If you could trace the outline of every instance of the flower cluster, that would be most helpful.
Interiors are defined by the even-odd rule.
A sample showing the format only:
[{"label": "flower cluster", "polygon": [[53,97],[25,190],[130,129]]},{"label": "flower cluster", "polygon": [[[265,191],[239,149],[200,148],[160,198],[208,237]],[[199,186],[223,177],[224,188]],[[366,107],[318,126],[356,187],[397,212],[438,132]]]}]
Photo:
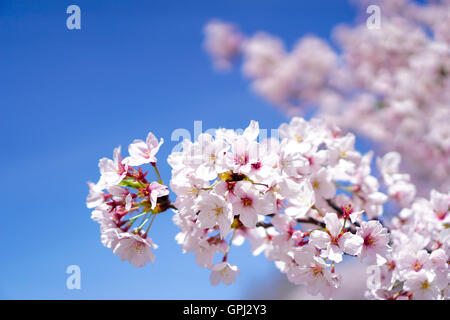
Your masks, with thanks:
[{"label": "flower cluster", "polygon": [[[408,175],[399,172],[400,154],[392,152],[376,160],[387,194],[380,191],[380,182],[371,172],[372,152],[363,155],[354,149],[355,137],[352,133],[347,134],[319,119],[309,121],[296,117],[288,124],[282,124],[278,130],[279,138],[260,139],[259,123],[254,121],[242,132],[218,128],[213,135],[206,133],[199,135],[197,141],[184,140],[182,151],[173,151],[167,160],[172,168],[171,189],[177,196],[174,203],[170,203],[168,187],[163,184],[156,165],[156,155],[161,144],[150,132],[146,141],[136,140],[129,146],[129,157],[122,159],[119,148],[115,149],[113,160],[102,158],[99,163],[101,176],[97,184],[89,183],[90,191],[86,205],[94,210],[91,217],[100,224],[102,243],[138,268],[155,259],[152,251],[156,246],[148,236],[148,231],[157,215],[169,209],[174,211],[173,221],[181,229],[175,238],[185,252],[193,252],[198,265],[209,269],[211,284],[216,285],[222,282],[228,286],[237,280],[239,268],[228,261],[231,248],[249,241],[253,255],[264,253],[292,283],[306,286],[308,292],[330,298],[345,279],[339,274],[340,264],[347,256],[357,257],[359,261],[367,263],[369,273],[367,297],[381,299],[447,299],[449,294],[450,220],[450,193],[443,194],[433,190],[429,201],[415,196],[415,188]],[[388,224],[382,222],[385,206],[390,199],[402,209]],[[158,182],[149,182],[140,165],[149,164],[154,168]]]},{"label": "flower cluster", "polygon": [[418,299],[449,299],[449,287],[450,275],[448,266],[450,254],[450,217],[449,213],[450,201],[450,193],[442,194],[433,190],[430,196],[430,200],[419,199],[414,202],[411,207],[402,209],[398,217],[393,218],[391,229],[392,251],[386,255],[381,263],[375,264],[369,270],[373,276],[369,277],[367,285],[369,289],[367,293],[367,298],[386,299],[411,298]]},{"label": "flower cluster", "polygon": [[[411,1],[375,1],[359,0],[362,16],[360,23],[353,27],[337,26],[333,32],[341,53],[336,52],[323,40],[313,36],[302,37],[291,51],[286,50],[281,40],[266,33],[260,32],[252,36],[246,36],[240,33],[236,27],[229,23],[214,21],[215,32],[209,32],[210,24],[206,28],[206,38],[207,48],[214,61],[221,59],[221,64],[229,67],[235,57],[242,56],[242,70],[244,75],[252,80],[252,87],[256,92],[288,113],[297,113],[312,105],[317,108],[316,116],[337,124],[344,129],[363,134],[375,141],[383,152],[395,150],[401,154],[414,182],[423,196],[433,187],[446,192],[450,190],[450,127],[448,123],[450,116],[450,36],[449,1],[442,1],[424,5]],[[382,21],[380,29],[368,29],[366,24],[368,4],[377,4],[381,7]],[[240,44],[228,41],[218,41],[222,39],[240,39]],[[236,54],[217,55],[218,51]],[[364,125],[360,125],[360,119],[365,119]]]},{"label": "flower cluster", "polygon": [[231,60],[237,53],[240,50],[241,38],[240,34],[236,31],[232,25],[228,24],[224,24],[219,21],[211,21],[205,28],[205,32],[209,35],[208,39],[205,43],[205,47],[209,52],[213,52],[215,57],[214,65],[219,69],[226,69],[231,67]]},{"label": "flower cluster", "polygon": [[[401,159],[398,153],[391,152],[376,160],[385,185],[391,198],[397,200],[398,205],[402,208],[399,214],[394,216],[390,222],[391,250],[378,258],[368,270],[371,274],[367,283],[368,290],[366,293],[368,298],[387,299],[413,298],[418,299],[448,299],[450,275],[448,268],[450,253],[450,193],[444,195],[432,189],[429,200],[415,197],[415,188],[409,181],[409,175],[399,173],[398,169]],[[372,243],[372,237],[368,240]]]},{"label": "flower cluster", "polygon": [[[158,141],[153,134],[149,133],[146,141],[136,140],[129,146],[129,156],[124,159],[121,155],[121,147],[115,148],[113,159],[103,158],[98,162],[101,176],[97,184],[89,183],[90,192],[87,198],[87,208],[94,208],[91,218],[100,224],[101,238],[103,245],[113,250],[114,254],[119,255],[122,261],[127,260],[136,267],[144,267],[149,261],[154,262],[155,256],[152,250],[158,247],[147,234],[157,214],[167,210],[170,205],[168,198],[169,191],[167,186],[163,184],[156,165],[157,160],[155,156],[164,140]],[[146,177],[147,173],[139,165],[150,164],[155,170],[158,181],[149,182]]]},{"label": "flower cluster", "polygon": [[294,284],[305,284],[311,293],[329,297],[339,285],[341,279],[335,266],[343,260],[343,255],[358,256],[369,261],[383,260],[389,249],[389,234],[377,219],[383,212],[383,205],[389,197],[379,191],[379,181],[369,173],[372,153],[362,155],[354,149],[354,136],[350,134],[342,135],[335,127],[329,127],[321,120],[306,121],[295,117],[290,123],[281,125],[278,132],[282,141],[271,138],[258,142],[259,124],[253,121],[241,135],[232,130],[218,129],[214,137],[208,134],[201,134],[196,142],[184,140],[182,152],[173,152],[168,159],[172,169],[171,189],[177,194],[175,205],[177,211],[173,219],[182,231],[175,237],[182,246],[184,252],[194,252],[198,265],[211,269],[212,285],[222,281],[227,284],[235,280],[239,269],[227,261],[231,245],[240,245],[247,239],[252,245],[253,254],[264,253]]}]

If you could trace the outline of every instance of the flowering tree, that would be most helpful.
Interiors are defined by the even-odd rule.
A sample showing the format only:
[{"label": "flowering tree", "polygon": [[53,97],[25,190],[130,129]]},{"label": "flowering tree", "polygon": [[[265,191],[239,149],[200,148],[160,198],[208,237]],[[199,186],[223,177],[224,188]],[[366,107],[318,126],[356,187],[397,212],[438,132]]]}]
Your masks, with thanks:
[{"label": "flowering tree", "polygon": [[[241,56],[244,75],[251,79],[254,90],[291,116],[315,107],[317,117],[309,121],[296,116],[278,128],[278,138],[263,138],[255,120],[241,133],[234,130],[218,129],[214,134],[202,133],[196,141],[184,140],[181,151],[173,151],[168,159],[172,172],[169,186],[176,198],[170,199],[169,188],[159,174],[156,155],[163,142],[149,132],[146,141],[136,140],[128,146],[129,156],[122,158],[120,146],[114,150],[113,160],[104,158],[99,162],[101,176],[97,183],[91,183],[86,205],[93,209],[91,218],[99,223],[102,243],[121,258],[140,268],[154,261],[157,246],[149,236],[150,228],[158,215],[174,212],[173,221],[180,229],[176,239],[184,252],[194,253],[198,266],[210,269],[210,281],[214,286],[222,282],[228,285],[236,281],[239,268],[230,262],[229,255],[233,248],[249,240],[253,256],[263,253],[292,283],[306,286],[309,293],[331,298],[343,280],[339,272],[344,256],[354,257],[355,261],[366,264],[369,274],[366,296],[373,299],[449,299],[450,217],[450,37],[450,2],[444,1],[422,6],[405,0],[382,2],[383,19],[380,29],[367,28],[364,23],[353,27],[337,27],[334,31],[342,52],[336,53],[325,41],[313,36],[305,36],[288,52],[278,38],[261,32],[253,36],[244,36],[234,25],[216,20],[206,25],[206,47],[218,68],[227,69]],[[376,159],[378,174],[370,172],[374,152],[363,154],[354,149],[355,137],[352,131],[368,136],[385,155]],[[155,178],[149,178],[144,165],[154,170]],[[361,7],[365,9],[369,2],[360,1]],[[407,164],[400,170],[402,157]]]},{"label": "flowering tree", "polygon": [[[257,122],[252,121],[247,129],[241,134],[233,130],[217,129],[214,135],[201,134],[196,141],[184,140],[182,151],[174,151],[167,159],[172,168],[170,187],[177,197],[173,202],[169,198],[169,191],[158,171],[156,155],[163,140],[158,141],[151,132],[145,141],[136,140],[128,147],[129,157],[122,158],[120,147],[115,149],[113,160],[104,158],[99,161],[101,177],[96,184],[91,183],[86,206],[93,208],[92,219],[99,223],[102,243],[120,257],[139,268],[155,260],[154,251],[157,247],[149,236],[149,230],[158,215],[174,212],[173,220],[180,230],[176,238],[183,251],[193,253],[199,266],[211,270],[210,279],[213,286],[222,282],[228,285],[236,281],[239,268],[230,262],[229,255],[233,246],[238,246],[248,239],[253,255],[264,253],[292,283],[305,285],[310,293],[330,298],[340,285],[339,265],[345,254],[366,265],[372,274],[367,284],[367,297],[381,299],[411,298],[416,299],[447,299],[449,295],[450,217],[449,213],[450,195],[432,191],[429,200],[415,197],[415,187],[411,183],[408,175],[399,172],[400,157],[399,153],[389,153],[376,161],[382,178],[378,179],[371,172],[372,152],[363,155],[354,149],[355,137],[317,118],[309,121],[297,117],[279,127],[279,138],[258,139],[260,131]],[[394,200],[402,209],[391,221],[381,222],[387,204]],[[148,178],[148,172],[144,172],[143,165],[153,168],[156,180]],[[379,190],[381,181],[388,190],[394,189],[402,191],[385,194]]]},{"label": "flowering tree", "polygon": [[[334,51],[326,41],[311,35],[301,38],[289,52],[281,40],[262,31],[249,37],[243,34],[232,24],[214,20],[205,27],[206,40],[205,45],[217,68],[227,69],[241,57],[243,74],[250,79],[252,88],[260,95],[278,107],[289,115],[301,113],[308,108],[315,110],[316,116],[338,125],[345,130],[362,134],[372,139],[380,152],[396,151],[400,153],[421,195],[426,195],[432,187],[445,192],[450,191],[450,35],[450,2],[444,0],[422,5],[406,0],[374,1],[358,0],[363,13],[355,27],[337,26],[333,31],[340,52]],[[381,25],[377,28],[368,28],[366,24],[368,5],[378,3],[381,10]]]}]

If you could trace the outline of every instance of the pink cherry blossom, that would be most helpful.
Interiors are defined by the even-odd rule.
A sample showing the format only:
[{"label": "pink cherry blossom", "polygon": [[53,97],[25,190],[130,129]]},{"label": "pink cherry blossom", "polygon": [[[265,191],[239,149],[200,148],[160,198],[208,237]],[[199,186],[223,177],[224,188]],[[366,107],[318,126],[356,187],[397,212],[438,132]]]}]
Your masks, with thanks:
[{"label": "pink cherry blossom", "polygon": [[198,207],[199,211],[198,220],[201,228],[211,228],[218,224],[220,228],[220,234],[221,238],[225,238],[231,230],[231,225],[233,221],[233,215],[232,208],[231,204],[227,202],[224,198],[212,193],[210,194],[202,194],[200,197]]},{"label": "pink cherry blossom", "polygon": [[245,130],[218,129],[215,136],[201,133],[197,141],[184,140],[181,149],[173,152],[168,159],[172,172],[170,187],[176,197],[173,203],[155,162],[143,163],[139,166],[129,165],[129,157],[122,160],[119,147],[114,151],[114,160],[102,159],[101,176],[97,184],[90,183],[86,204],[92,211],[91,218],[100,225],[101,243],[138,268],[155,259],[153,251],[156,247],[149,235],[158,224],[158,217],[170,209],[174,211],[172,221],[180,230],[175,238],[183,253],[193,253],[198,265],[211,271],[210,279],[213,285],[223,282],[228,285],[237,280],[238,267],[229,263],[234,247],[250,241],[252,255],[264,254],[289,281],[297,285],[305,285],[307,292],[331,299],[344,280],[340,272],[344,255],[361,257],[353,261],[366,263],[369,274],[366,297],[376,299],[448,299],[450,242],[449,223],[450,194],[432,190],[428,198],[416,197],[415,188],[408,174],[401,171],[401,153],[391,153],[377,159],[382,180],[372,173],[373,152],[362,154],[355,149],[354,136],[320,119],[306,120],[294,117],[289,124],[280,125],[281,142],[273,138],[257,139],[261,131],[257,122],[252,121]]},{"label": "pink cherry blossom", "polygon": [[[442,192],[450,192],[449,172],[450,130],[448,125],[450,93],[450,45],[448,12],[450,7],[448,1],[429,2],[419,4],[414,1],[406,0],[380,2],[383,23],[379,30],[372,30],[366,26],[366,8],[374,3],[364,0],[352,1],[358,5],[358,20],[352,25],[337,25],[331,30],[337,49],[332,48],[325,40],[309,35],[300,37],[290,51],[279,37],[263,31],[248,35],[237,31],[237,27],[227,22],[221,22],[227,32],[207,32],[207,43],[214,43],[218,47],[228,47],[225,40],[239,35],[239,46],[232,46],[233,50],[226,50],[226,66],[241,66],[241,70],[255,92],[287,115],[311,114],[345,130],[364,135],[382,152],[395,152],[403,157],[403,167],[407,167],[418,193],[423,195],[433,188]],[[343,158],[357,155],[350,153],[346,154],[345,147],[350,146],[352,141],[348,137],[334,142],[337,148],[330,148],[330,159],[331,165]],[[214,61],[223,59],[222,51],[207,49]],[[397,161],[392,156],[386,165],[395,167]],[[412,199],[399,195],[404,206]],[[205,27],[214,29],[217,23],[213,20]]]},{"label": "pink cherry blossom", "polygon": [[341,262],[343,253],[346,253],[352,255],[359,255],[361,251],[363,243],[363,239],[361,237],[345,231],[343,228],[343,221],[338,219],[337,215],[334,213],[327,213],[324,219],[326,225],[327,231],[315,230],[310,234],[310,244],[316,246],[321,249],[325,249],[324,256],[337,263]]},{"label": "pink cherry blossom", "polygon": [[129,145],[129,151],[130,157],[127,158],[128,164],[132,166],[137,166],[148,163],[157,163],[156,155],[159,149],[163,142],[163,138],[158,142],[157,138],[152,134],[154,133],[149,132],[146,141],[136,139],[132,144]]},{"label": "pink cherry blossom", "polygon": [[139,268],[145,266],[149,262],[154,263],[155,257],[154,252],[153,254],[152,249],[156,249],[159,247],[149,238],[143,238],[141,235],[127,232],[120,234],[116,244],[115,245],[113,250],[114,254],[119,255],[122,261],[128,260],[132,265]]},{"label": "pink cherry blossom", "polygon": [[436,284],[434,275],[426,272],[425,270],[422,270],[418,272],[412,272],[407,276],[407,280],[405,282],[405,289],[412,292],[414,299],[421,300],[425,299],[430,300],[435,300],[439,298],[440,292],[439,288]]},{"label": "pink cherry blossom", "polygon": [[90,208],[94,208],[104,203],[105,201],[105,195],[99,187],[91,182],[88,182],[89,187],[90,191],[88,196],[86,200],[87,207]]},{"label": "pink cherry blossom", "polygon": [[383,227],[379,221],[373,221],[364,222],[366,221],[361,222],[361,227],[357,227],[357,235],[363,239],[362,251],[360,255],[361,259],[368,258],[370,263],[382,264],[386,262],[386,256],[390,249],[389,244],[389,235],[387,229]]},{"label": "pink cherry blossom", "polygon": [[332,198],[335,194],[336,193],[336,189],[332,181],[331,180],[331,176],[329,172],[323,168],[322,168],[312,175],[310,180],[313,187],[318,195],[324,197],[322,198],[328,199]]},{"label": "pink cherry blossom", "polygon": [[236,282],[236,274],[239,273],[239,269],[237,267],[226,262],[222,262],[212,266],[211,270],[210,281],[211,279],[211,284],[215,286],[222,282],[226,285],[230,285],[231,283]]},{"label": "pink cherry blossom", "polygon": [[240,216],[240,219],[245,226],[251,228],[255,227],[256,223],[258,220],[258,214],[263,215],[271,213],[271,209],[273,208],[273,204],[269,202],[271,200],[266,200],[264,196],[260,192],[251,182],[247,181],[241,181],[237,182],[234,188],[234,193],[236,196],[233,201],[233,213]]},{"label": "pink cherry blossom", "polygon": [[206,35],[205,47],[214,57],[214,63],[217,68],[222,69],[228,69],[231,65],[231,60],[238,51],[242,41],[241,37],[234,26],[217,20],[215,20],[207,25],[204,30]]},{"label": "pink cherry blossom", "polygon": [[100,180],[97,184],[100,189],[103,189],[112,186],[118,185],[125,177],[128,169],[128,165],[126,161],[125,162],[120,153],[121,153],[121,147],[117,147],[119,148],[114,149],[114,155],[113,160],[106,158],[100,159],[99,163],[99,167],[101,174]]}]

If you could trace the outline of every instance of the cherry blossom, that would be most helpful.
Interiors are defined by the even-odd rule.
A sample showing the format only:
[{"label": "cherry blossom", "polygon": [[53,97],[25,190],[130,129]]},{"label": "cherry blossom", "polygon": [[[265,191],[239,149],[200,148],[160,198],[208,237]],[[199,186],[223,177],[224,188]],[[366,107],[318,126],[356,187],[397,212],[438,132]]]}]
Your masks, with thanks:
[{"label": "cherry blossom", "polygon": [[[410,0],[398,1],[377,1],[382,13],[382,25],[378,31],[366,27],[367,7],[375,3],[365,0],[356,0],[358,16],[354,24],[350,25],[339,24],[331,30],[336,50],[324,40],[310,35],[302,36],[289,51],[280,38],[262,31],[249,35],[244,34],[233,24],[221,21],[221,26],[226,32],[206,32],[205,42],[217,44],[206,48],[213,61],[221,60],[224,55],[215,47],[225,46],[223,39],[239,39],[240,45],[234,45],[232,50],[227,50],[226,63],[228,70],[233,63],[240,66],[244,76],[250,80],[252,90],[288,115],[311,114],[343,129],[366,136],[383,152],[397,151],[402,157],[402,166],[407,168],[420,195],[425,196],[432,188],[445,192],[450,191],[450,182],[447,178],[450,174],[450,129],[448,125],[450,94],[450,38],[447,32],[450,26],[448,15],[450,7],[449,1],[433,1],[422,3]],[[335,141],[336,146],[330,154],[332,164],[344,155],[346,146],[351,147],[352,139],[343,136],[342,141]],[[402,183],[393,188],[405,205],[414,198],[412,190]],[[216,28],[217,22],[213,21],[204,28]],[[390,163],[395,169],[398,158]],[[301,139],[304,133],[299,131],[297,138]]]},{"label": "cherry blossom", "polygon": [[406,278],[405,285],[405,289],[411,292],[413,297],[416,299],[421,300],[427,299],[428,300],[437,300],[440,294],[440,288],[436,285],[435,280],[435,275],[428,273],[424,270],[421,271],[410,273]]},{"label": "cherry blossom", "polygon": [[[377,183],[371,182],[370,163],[353,149],[354,143],[349,143],[345,150],[355,156],[339,159],[329,166],[329,150],[325,147],[339,145],[333,141],[342,138],[335,129],[329,128],[323,121],[315,120],[308,122],[300,118],[293,118],[290,124],[282,124],[279,129],[283,131],[281,144],[270,139],[257,141],[259,126],[257,122],[252,121],[247,129],[241,134],[225,129],[218,130],[215,135],[200,136],[197,142],[184,141],[182,150],[172,153],[169,162],[173,168],[171,185],[177,196],[175,203],[177,210],[174,220],[181,230],[176,239],[182,246],[184,252],[191,252],[196,255],[197,263],[202,267],[210,268],[214,257],[214,251],[227,259],[232,245],[241,245],[247,238],[252,245],[253,254],[264,253],[268,259],[273,260],[278,268],[292,280],[299,283],[308,284],[308,270],[314,270],[314,264],[301,267],[292,264],[292,257],[298,247],[311,248],[314,253],[322,248],[322,244],[314,243],[314,236],[323,231],[333,250],[344,250],[339,254],[358,255],[364,240],[356,234],[354,222],[361,221],[363,213],[373,210],[374,202],[381,208],[387,197],[382,197]],[[356,185],[354,191],[359,196],[353,199],[347,198],[344,205],[355,209],[344,211],[334,199],[340,185],[335,178],[346,179],[351,183],[367,180],[367,187]],[[329,263],[325,263],[323,273],[325,277],[318,291],[329,296],[339,285],[339,275],[331,272]],[[210,163],[211,158],[203,156],[205,150],[214,150],[214,145],[220,145],[220,156],[224,159],[219,166],[211,166],[212,173],[207,175],[197,174],[199,166]],[[334,232],[333,242],[338,244],[337,249],[333,247],[328,233],[321,230],[326,224],[325,213],[339,210],[329,228]],[[325,247],[316,257],[316,265],[322,258],[340,261],[337,255],[329,254]],[[266,171],[263,175],[257,171],[262,168]],[[367,199],[364,203],[359,203],[362,198]],[[207,147],[204,143],[210,143],[211,149]],[[333,223],[337,226],[335,231],[332,227]],[[344,229],[344,219],[348,225]]]},{"label": "cherry blossom", "polygon": [[389,252],[390,248],[388,244],[390,239],[389,238],[388,230],[382,226],[380,222],[375,220],[366,222],[365,221],[361,222],[361,227],[357,227],[357,235],[363,239],[362,251],[360,255],[362,259],[368,257],[369,263],[373,263],[382,264],[386,262],[385,258]]},{"label": "cherry blossom", "polygon": [[147,137],[146,141],[140,140],[136,140],[131,144],[129,146],[129,152],[130,156],[127,159],[128,164],[132,166],[137,166],[148,163],[156,163],[157,161],[155,156],[163,142],[163,138],[158,142],[155,136],[150,132]]},{"label": "cherry blossom", "polygon": [[349,232],[344,229],[344,222],[337,217],[336,213],[327,213],[324,219],[326,226],[326,231],[316,230],[313,231],[310,236],[310,244],[316,246],[321,249],[325,249],[323,255],[333,261],[338,263],[342,261],[342,256],[345,252],[350,255],[357,255],[360,253],[363,242],[362,238]]},{"label": "cherry blossom", "polygon": [[234,282],[236,282],[236,274],[239,273],[239,269],[237,267],[226,262],[222,262],[212,266],[211,270],[212,270],[210,277],[210,278],[212,285],[217,285],[221,282],[222,282],[227,285],[229,285]]},{"label": "cherry blossom", "polygon": [[[89,183],[90,191],[86,201],[87,207],[94,209],[91,216],[93,220],[99,223],[102,243],[120,257],[122,261],[128,261],[136,267],[143,267],[149,262],[154,262],[155,258],[153,251],[157,246],[148,235],[149,230],[158,213],[166,211],[169,205],[168,198],[169,191],[167,186],[163,185],[157,168],[155,155],[162,141],[158,144],[156,137],[149,132],[146,144],[141,140],[135,140],[129,147],[130,157],[124,158],[120,155],[121,147],[115,149],[113,160],[102,158],[99,163],[101,176],[97,184]],[[155,171],[158,181],[149,182],[146,177],[147,173],[140,168],[135,168],[136,163],[145,164],[150,163]]]},{"label": "cherry blossom", "polygon": [[97,185],[91,182],[88,183],[90,191],[88,196],[86,200],[87,207],[90,208],[94,208],[104,203],[105,199],[105,195]]},{"label": "cherry blossom", "polygon": [[270,202],[270,199],[266,199],[261,195],[259,190],[249,181],[238,181],[234,187],[233,191],[235,195],[232,202],[234,214],[240,215],[240,219],[245,226],[249,228],[254,228],[258,220],[258,214],[269,214],[274,204]]},{"label": "cherry blossom", "polygon": [[114,153],[113,160],[106,158],[101,158],[98,165],[100,170],[101,176],[99,181],[97,184],[98,188],[102,189],[119,184],[125,177],[127,173],[128,165],[126,161],[122,161],[124,160],[121,155],[121,147],[117,147],[119,148],[114,149]]},{"label": "cherry blossom", "polygon": [[[172,152],[168,159],[172,172],[169,186],[175,197],[172,202],[169,191],[160,174],[156,162],[144,163],[137,167],[120,156],[120,148],[115,149],[114,160],[101,160],[101,177],[97,184],[90,183],[86,206],[92,210],[91,218],[99,224],[102,244],[119,256],[122,261],[129,261],[134,267],[143,267],[149,262],[154,263],[156,245],[148,235],[158,215],[173,212],[172,222],[180,229],[175,238],[183,253],[193,254],[199,267],[209,269],[211,285],[225,284],[229,285],[237,280],[238,266],[231,264],[234,246],[240,246],[248,240],[253,255],[263,254],[292,283],[305,286],[308,293],[331,299],[345,280],[340,273],[343,256],[356,257],[355,262],[366,264],[369,275],[366,297],[373,299],[448,299],[450,242],[449,223],[450,194],[432,190],[428,199],[417,196],[409,175],[401,171],[401,153],[389,153],[376,159],[381,179],[372,174],[373,152],[362,154],[355,149],[355,137],[320,119],[305,120],[295,117],[289,123],[280,125],[280,140],[260,136],[259,124],[253,120],[243,132],[229,129],[219,129],[213,134],[201,134],[196,141],[184,140],[182,148]],[[145,164],[153,171],[156,181],[149,179],[149,172],[142,169]]]},{"label": "cherry blossom", "polygon": [[115,244],[113,251],[115,254],[119,255],[122,261],[128,260],[130,263],[136,267],[141,267],[145,266],[149,262],[154,263],[155,256],[151,249],[157,249],[157,245],[154,244],[150,238],[144,238],[140,235],[132,233],[127,232],[119,235],[119,238]]},{"label": "cherry blossom", "polygon": [[331,180],[331,176],[329,172],[328,172],[323,168],[321,168],[321,169],[311,176],[311,180],[310,181],[312,185],[312,186],[319,195],[326,199],[330,199],[331,198],[335,195],[336,190],[334,185]]},{"label": "cherry blossom", "polygon": [[198,221],[201,228],[211,228],[218,224],[220,228],[220,234],[221,238],[225,238],[231,230],[231,225],[233,221],[233,213],[231,209],[231,203],[226,202],[224,198],[212,193],[208,194],[203,194],[200,196],[198,208],[200,212],[198,216]]},{"label": "cherry blossom", "polygon": [[235,27],[230,24],[224,23],[218,20],[215,20],[206,26],[204,31],[207,36],[207,40],[204,44],[208,51],[214,52],[215,58],[215,66],[220,69],[225,69],[231,67],[231,60],[238,50],[241,45],[241,38],[239,34],[235,32]]}]

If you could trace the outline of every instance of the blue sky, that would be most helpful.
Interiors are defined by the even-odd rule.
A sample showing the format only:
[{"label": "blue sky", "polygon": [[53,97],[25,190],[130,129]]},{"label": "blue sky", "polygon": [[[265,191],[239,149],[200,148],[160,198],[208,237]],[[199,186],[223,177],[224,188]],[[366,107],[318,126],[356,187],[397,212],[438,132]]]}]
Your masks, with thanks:
[{"label": "blue sky", "polygon": [[[331,27],[337,23],[354,21],[355,9],[343,1],[223,1],[214,0],[178,1],[114,1],[110,0],[94,1],[9,1],[1,0],[0,5],[0,135],[2,150],[3,181],[1,185],[3,226],[0,244],[0,299],[239,299],[251,296],[261,285],[277,281],[278,273],[273,264],[262,256],[252,257],[248,245],[231,250],[229,260],[240,267],[241,273],[235,285],[212,287],[209,282],[209,272],[198,267],[192,254],[183,254],[174,240],[178,228],[171,222],[172,212],[159,216],[152,227],[152,237],[159,246],[155,265],[136,270],[101,245],[98,225],[90,219],[90,211],[84,206],[88,188],[85,181],[98,180],[97,160],[102,157],[112,157],[113,148],[121,144],[124,150],[133,139],[144,138],[149,130],[166,140],[158,155],[161,172],[165,181],[169,182],[170,172],[166,159],[175,143],[170,141],[171,132],[179,127],[193,131],[194,120],[203,120],[203,129],[220,127],[245,128],[251,119],[258,120],[262,128],[276,128],[287,119],[274,108],[251,92],[247,82],[237,70],[228,74],[216,74],[202,46],[202,28],[209,19],[216,18],[236,22],[246,34],[264,30],[280,36],[290,47],[298,37],[310,33],[329,39]],[[82,30],[66,29],[66,9],[71,3],[81,7]],[[81,267],[81,290],[66,290],[66,267],[73,264]]]}]

